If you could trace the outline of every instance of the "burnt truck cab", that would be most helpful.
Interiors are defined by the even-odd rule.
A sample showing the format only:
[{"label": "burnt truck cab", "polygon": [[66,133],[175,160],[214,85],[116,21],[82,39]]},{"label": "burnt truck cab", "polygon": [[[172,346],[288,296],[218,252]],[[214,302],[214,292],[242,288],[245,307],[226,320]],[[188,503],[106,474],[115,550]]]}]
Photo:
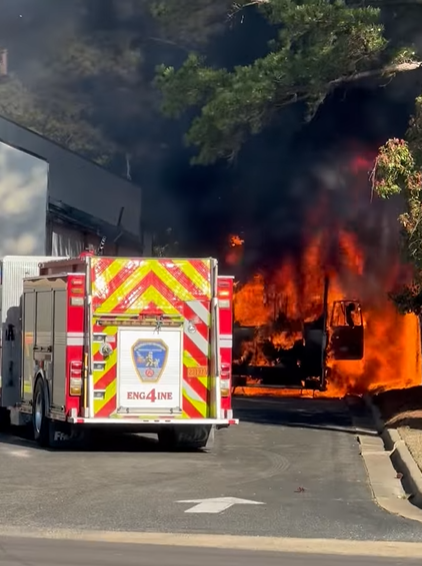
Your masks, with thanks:
[{"label": "burnt truck cab", "polygon": [[304,325],[304,346],[303,367],[305,380],[316,385],[318,389],[325,390],[329,379],[330,371],[327,363],[328,357],[332,360],[339,361],[357,361],[363,359],[364,353],[364,324],[361,304],[358,300],[344,299],[334,301],[330,310],[327,306],[326,315],[316,321]]},{"label": "burnt truck cab", "polygon": [[333,304],[329,326],[330,340],[330,350],[332,358],[336,360],[361,360],[364,355],[364,325],[361,304],[356,300],[337,300]]},{"label": "burnt truck cab", "polygon": [[[302,341],[297,343],[292,348],[282,350],[278,353],[281,363],[270,363],[259,366],[251,365],[251,360],[259,351],[265,356],[265,344],[257,339],[257,327],[234,327],[235,342],[233,352],[236,362],[233,370],[235,387],[244,387],[247,383],[247,377],[260,380],[259,386],[325,390],[329,379],[328,359],[338,361],[358,361],[364,357],[364,323],[361,303],[355,299],[344,299],[328,304],[328,284],[327,286],[325,302],[320,316],[315,320],[302,323]],[[248,348],[244,350],[244,342],[248,342]]]}]

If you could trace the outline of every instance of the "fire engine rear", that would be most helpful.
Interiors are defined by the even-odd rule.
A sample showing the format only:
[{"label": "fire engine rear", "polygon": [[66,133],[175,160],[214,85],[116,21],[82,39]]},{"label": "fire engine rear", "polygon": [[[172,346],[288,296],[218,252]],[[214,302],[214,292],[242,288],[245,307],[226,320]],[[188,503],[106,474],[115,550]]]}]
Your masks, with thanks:
[{"label": "fire engine rear", "polygon": [[[3,334],[1,406],[9,411],[13,424],[22,424],[30,418],[36,440],[43,446],[51,446],[66,435],[76,434],[93,426],[112,427],[140,432],[157,432],[161,443],[170,448],[183,447],[199,448],[210,446],[215,430],[237,424],[231,409],[231,375],[233,278],[219,276],[215,259],[163,259],[98,257],[88,254],[76,259],[26,258],[8,257],[3,260],[2,311]],[[40,271],[34,276],[35,264]]]}]

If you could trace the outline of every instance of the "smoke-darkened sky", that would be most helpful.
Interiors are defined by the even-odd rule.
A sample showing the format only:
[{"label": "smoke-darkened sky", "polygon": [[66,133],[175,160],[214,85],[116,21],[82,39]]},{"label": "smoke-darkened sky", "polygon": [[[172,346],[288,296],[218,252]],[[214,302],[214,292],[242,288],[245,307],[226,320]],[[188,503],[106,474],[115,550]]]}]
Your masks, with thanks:
[{"label": "smoke-darkened sky", "polygon": [[[418,88],[413,78],[401,77],[380,88],[373,85],[358,85],[345,91],[337,91],[326,101],[311,124],[303,126],[303,109],[299,106],[281,112],[278,119],[266,131],[250,140],[234,164],[220,163],[210,167],[192,167],[189,163],[191,152],[183,145],[183,135],[188,125],[187,117],[175,122],[152,113],[149,121],[130,123],[118,122],[113,112],[116,102],[105,93],[94,94],[93,103],[102,107],[98,119],[107,125],[107,129],[129,148],[138,146],[140,140],[154,148],[154,159],[138,158],[132,165],[132,179],[143,187],[146,205],[145,219],[153,230],[173,226],[185,254],[219,255],[230,233],[243,232],[247,247],[246,261],[251,264],[262,263],[298,246],[310,210],[323,190],[329,195],[330,211],[326,221],[333,215],[344,215],[349,221],[357,204],[350,198],[349,183],[341,171],[342,162],[347,161],[347,148],[358,147],[373,151],[388,138],[404,134]],[[45,53],[55,48],[60,40],[60,26],[71,26],[78,33],[77,9],[67,0],[1,0],[3,31],[2,43],[9,49],[11,71],[15,71],[30,86],[37,78]],[[267,42],[274,33],[259,14],[249,11],[243,20],[226,26],[224,34],[213,38],[204,49],[211,62],[230,67],[236,64],[244,64],[265,53]],[[136,23],[144,60],[141,72],[144,80],[151,82],[157,63],[181,64],[187,52],[179,46],[150,40],[150,20]],[[108,0],[94,2],[92,29],[113,24]],[[115,164],[115,171],[121,175],[125,166],[121,162]],[[137,93],[133,92],[132,100],[136,105]]]}]

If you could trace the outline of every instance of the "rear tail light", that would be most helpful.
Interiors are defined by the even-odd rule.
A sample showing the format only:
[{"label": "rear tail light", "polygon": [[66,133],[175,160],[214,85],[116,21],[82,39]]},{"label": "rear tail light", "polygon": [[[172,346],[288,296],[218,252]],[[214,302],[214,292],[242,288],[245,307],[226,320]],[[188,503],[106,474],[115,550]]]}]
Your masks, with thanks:
[{"label": "rear tail light", "polygon": [[220,309],[228,309],[231,307],[230,292],[229,290],[222,290],[220,289],[218,293],[218,305]]},{"label": "rear tail light", "polygon": [[73,396],[80,396],[82,392],[82,378],[70,378],[70,395]]},{"label": "rear tail light", "polygon": [[221,396],[224,397],[229,397],[230,395],[231,377],[231,369],[230,365],[226,363],[222,363],[221,368],[221,378],[220,382]]},{"label": "rear tail light", "polygon": [[71,280],[69,292],[70,298],[70,306],[84,306],[84,296],[85,292],[84,285],[84,280],[76,278]]},{"label": "rear tail light", "polygon": [[69,378],[69,392],[71,396],[80,396],[82,392],[82,382],[83,384],[82,374],[83,364],[79,361],[74,361],[70,363]]}]

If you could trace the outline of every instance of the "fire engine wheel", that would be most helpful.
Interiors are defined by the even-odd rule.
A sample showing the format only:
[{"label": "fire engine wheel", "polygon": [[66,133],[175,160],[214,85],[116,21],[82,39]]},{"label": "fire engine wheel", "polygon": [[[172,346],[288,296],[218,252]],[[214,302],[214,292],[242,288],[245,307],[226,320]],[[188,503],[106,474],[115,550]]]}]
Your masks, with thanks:
[{"label": "fire engine wheel", "polygon": [[10,415],[9,411],[5,408],[0,408],[0,430],[4,430],[7,429],[10,425]]},{"label": "fire engine wheel", "polygon": [[162,449],[171,451],[182,450],[198,450],[206,447],[207,445],[211,430],[211,426],[194,426],[184,425],[179,427],[175,427],[167,426],[162,428],[158,433],[159,444]]},{"label": "fire engine wheel", "polygon": [[44,386],[42,379],[38,379],[36,385],[33,398],[33,412],[32,416],[34,439],[40,446],[45,447],[49,446],[49,422],[46,416],[46,403]]}]

